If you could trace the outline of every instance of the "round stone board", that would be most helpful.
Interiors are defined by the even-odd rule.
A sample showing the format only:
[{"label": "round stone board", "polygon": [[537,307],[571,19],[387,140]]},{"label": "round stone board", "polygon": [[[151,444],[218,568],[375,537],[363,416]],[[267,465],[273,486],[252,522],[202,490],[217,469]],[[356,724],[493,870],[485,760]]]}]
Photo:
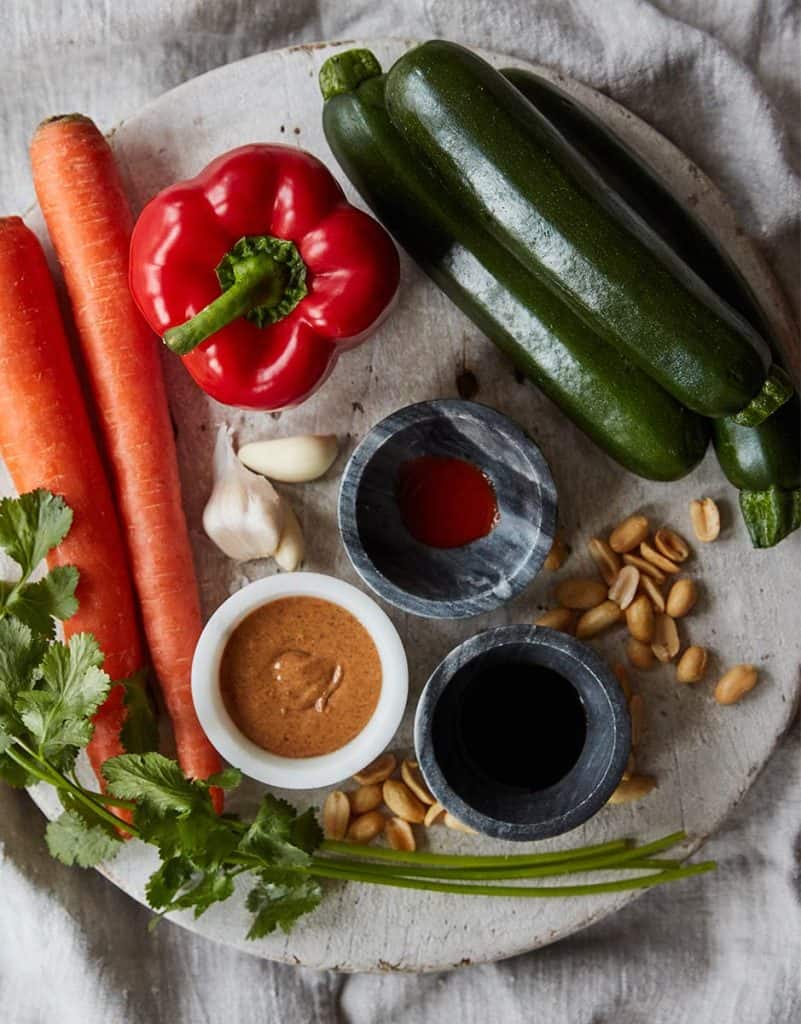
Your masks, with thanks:
[{"label": "round stone board", "polygon": [[[712,700],[709,680],[695,687],[675,685],[672,665],[642,674],[636,683],[645,697],[647,734],[639,764],[658,779],[658,789],[642,802],[604,809],[575,832],[532,848],[549,849],[599,842],[625,835],[647,840],[683,827],[691,837],[683,851],[692,852],[713,832],[753,781],[791,720],[798,689],[797,567],[801,553],[801,531],[773,551],[753,551],[737,511],[736,496],[719,471],[712,451],[689,477],[671,484],[648,483],[622,470],[595,447],[537,389],[515,377],[509,363],[406,257],[397,307],[369,343],[343,357],[326,387],[300,408],[274,416],[229,410],[208,399],[190,380],[179,360],[165,352],[164,364],[175,425],[187,514],[206,616],[242,585],[274,570],[272,563],[232,564],[208,541],[201,528],[201,513],[211,486],[212,448],[217,427],[224,419],[235,427],[240,442],[295,432],[335,432],[342,440],[341,458],[322,482],[281,487],[300,515],[308,545],[307,569],[338,575],[359,585],[336,531],[338,476],[353,446],[375,422],[406,403],[456,395],[466,370],[476,378],[476,399],[507,413],[535,439],[550,463],[559,493],[560,522],[574,550],[561,576],[592,570],[585,542],[636,510],[690,534],[688,500],[710,494],[721,506],[723,530],[720,542],[697,549],[688,570],[702,580],[701,604],[681,626],[683,636],[716,652],[709,679],[724,665],[751,660],[760,667],[760,685],[741,705],[722,709]],[[240,897],[214,907],[196,922],[188,913],[173,915],[180,925],[256,955],[308,966],[349,970],[431,970],[506,957],[558,940],[622,907],[635,893],[550,901],[469,898],[358,885],[331,885],[321,907],[292,930],[251,944],[244,939],[249,919]],[[162,186],[196,173],[215,155],[249,141],[273,141],[306,148],[327,162],[355,202],[355,195],[329,153],[321,128],[318,69],[331,53],[354,45],[368,46],[387,67],[412,41],[370,40],[296,47],[262,54],[210,72],[162,96],[113,132],[111,140],[136,210]],[[548,69],[538,68],[615,127],[666,179],[718,236],[764,300],[778,332],[792,345],[793,326],[774,279],[740,230],[726,201],[702,172],[660,135],[606,97]],[[423,620],[386,608],[408,645],[411,699],[394,748],[409,751],[416,700],[430,672],[452,647],[479,630],[504,623],[529,622],[549,601],[554,575],[543,572],[524,593],[498,612],[462,621]],[[157,859],[150,848],[132,842],[103,872],[138,901]],[[427,833],[432,850],[519,853],[528,847],[468,836],[437,827]],[[254,805],[261,787],[246,783],[232,804],[235,810]],[[48,815],[59,811],[51,790],[37,786],[32,796]],[[612,658],[620,658],[624,641],[619,630],[597,645]],[[324,792],[283,793],[298,805],[321,804]],[[525,63],[484,53],[496,66]],[[38,210],[28,220],[43,237]]]}]

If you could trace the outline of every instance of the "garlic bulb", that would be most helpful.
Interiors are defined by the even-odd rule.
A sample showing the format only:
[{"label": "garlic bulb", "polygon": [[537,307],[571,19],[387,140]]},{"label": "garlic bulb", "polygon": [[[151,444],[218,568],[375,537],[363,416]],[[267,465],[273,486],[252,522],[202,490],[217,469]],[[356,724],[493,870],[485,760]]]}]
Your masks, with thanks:
[{"label": "garlic bulb", "polygon": [[268,480],[244,467],[234,452],[231,428],[223,424],[218,432],[213,461],[214,487],[203,512],[203,524],[206,534],[228,557],[238,561],[245,561],[272,556],[279,545],[284,526],[285,512],[280,497]]}]

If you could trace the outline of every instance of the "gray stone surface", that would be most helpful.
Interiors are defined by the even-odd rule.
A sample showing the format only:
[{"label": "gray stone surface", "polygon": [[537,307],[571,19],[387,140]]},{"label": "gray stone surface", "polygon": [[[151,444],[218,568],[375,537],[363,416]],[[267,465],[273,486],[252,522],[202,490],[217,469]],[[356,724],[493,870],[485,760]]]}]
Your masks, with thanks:
[{"label": "gray stone surface", "polygon": [[[800,816],[801,736],[796,722],[763,772],[704,850],[722,864],[717,875],[659,890],[568,940],[512,960],[427,976],[335,974],[270,963],[167,924],[147,934],[148,912],[98,874],[65,868],[51,861],[43,845],[44,820],[25,793],[0,788],[1,837],[0,984],[5,1017],[20,1024],[126,1022],[266,1021],[416,1024],[455,1020],[468,1024],[612,1024],[791,1024],[801,1016],[798,826]],[[94,0],[7,0],[3,7],[4,62],[0,72],[0,113],[6,142],[0,153],[0,202],[3,214],[24,210],[33,200],[25,149],[34,123],[57,110],[83,109],[108,127],[177,83],[215,66],[275,46],[369,34],[441,35],[546,63],[610,94],[669,138],[726,190],[746,233],[755,240],[797,305],[801,282],[798,257],[799,13],[797,4],[771,0],[616,0],[615,5],[588,0],[509,1],[407,0],[377,4],[363,0],[210,4],[196,0],[119,0],[112,5]],[[736,597],[751,569],[734,563],[728,568],[730,614],[747,622],[747,604]],[[463,352],[474,370],[476,347],[467,338]],[[614,489],[592,499],[609,503]]]},{"label": "gray stone surface", "polygon": [[[375,425],[358,445],[343,472],[338,504],[339,527],[349,557],[360,577],[380,596],[405,612],[431,618],[464,618],[495,610],[523,591],[538,573],[553,543],[557,512],[555,484],[540,449],[507,417],[480,403],[450,399],[407,405]],[[396,494],[399,469],[405,461],[425,455],[461,459],[476,465],[491,479],[500,515],[497,524],[486,536],[460,548],[438,549],[416,542],[403,524]]]}]

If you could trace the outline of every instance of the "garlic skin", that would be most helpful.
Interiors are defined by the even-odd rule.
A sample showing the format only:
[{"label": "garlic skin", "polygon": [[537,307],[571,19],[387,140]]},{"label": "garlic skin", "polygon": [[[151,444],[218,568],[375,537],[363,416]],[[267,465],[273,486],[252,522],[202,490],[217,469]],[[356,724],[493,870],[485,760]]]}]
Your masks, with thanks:
[{"label": "garlic skin", "polygon": [[215,446],[213,464],[214,486],[203,513],[203,527],[208,537],[230,558],[241,562],[273,556],[280,543],[285,523],[285,509],[280,497],[267,479],[250,471],[241,464],[234,451],[231,428],[224,424],[219,429]]},{"label": "garlic skin", "polygon": [[291,506],[284,501],[283,503],[285,516],[284,525],[279,544],[273,556],[279,567],[284,571],[290,572],[298,569],[303,561],[305,553],[305,543],[299,522]]},{"label": "garlic skin", "polygon": [[245,466],[273,480],[291,483],[309,482],[324,475],[335,461],[338,454],[338,443],[336,435],[298,435],[247,443],[239,448],[238,457]]}]

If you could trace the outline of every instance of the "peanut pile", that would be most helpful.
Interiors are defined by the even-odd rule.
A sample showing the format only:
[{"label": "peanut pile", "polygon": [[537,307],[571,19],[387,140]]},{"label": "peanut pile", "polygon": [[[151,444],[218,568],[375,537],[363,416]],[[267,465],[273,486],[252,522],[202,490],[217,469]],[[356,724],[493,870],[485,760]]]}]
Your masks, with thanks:
[{"label": "peanut pile", "polygon": [[[438,803],[426,787],[416,761],[407,758],[400,763],[400,778],[394,777],[398,766],[398,760],[393,753],[385,753],[353,777],[359,788],[348,792],[337,790],[330,793],[323,806],[322,823],[326,838],[368,844],[382,833],[393,850],[414,851],[417,845],[412,825],[423,825],[429,827],[439,822],[454,830],[472,833],[472,830],[457,820]],[[389,817],[380,809],[383,805],[390,811]]]},{"label": "peanut pile", "polygon": [[[558,607],[546,611],[535,620],[535,624],[574,634],[578,639],[588,639],[624,621],[629,634],[624,648],[630,665],[646,671],[658,663],[676,662],[676,682],[683,684],[698,683],[705,675],[709,655],[704,647],[691,645],[682,650],[678,621],[691,612],[699,597],[695,579],[680,574],[692,551],[682,536],[664,525],[653,533],[645,515],[631,515],[614,528],[607,539],[593,537],[587,546],[602,579],[576,578],[563,580],[554,588]],[[632,730],[632,753],[621,783],[608,802],[624,803],[646,796],[656,785],[654,778],[636,773],[635,754],[642,740],[643,697],[633,692],[625,664],[613,667],[629,702]],[[713,694],[720,705],[735,704],[757,684],[757,669],[745,663],[729,669],[718,682]],[[696,538],[705,544],[716,540],[721,529],[718,507],[710,497],[690,502],[690,519]],[[544,565],[553,572],[562,567],[570,552],[562,539],[557,537]]]}]

